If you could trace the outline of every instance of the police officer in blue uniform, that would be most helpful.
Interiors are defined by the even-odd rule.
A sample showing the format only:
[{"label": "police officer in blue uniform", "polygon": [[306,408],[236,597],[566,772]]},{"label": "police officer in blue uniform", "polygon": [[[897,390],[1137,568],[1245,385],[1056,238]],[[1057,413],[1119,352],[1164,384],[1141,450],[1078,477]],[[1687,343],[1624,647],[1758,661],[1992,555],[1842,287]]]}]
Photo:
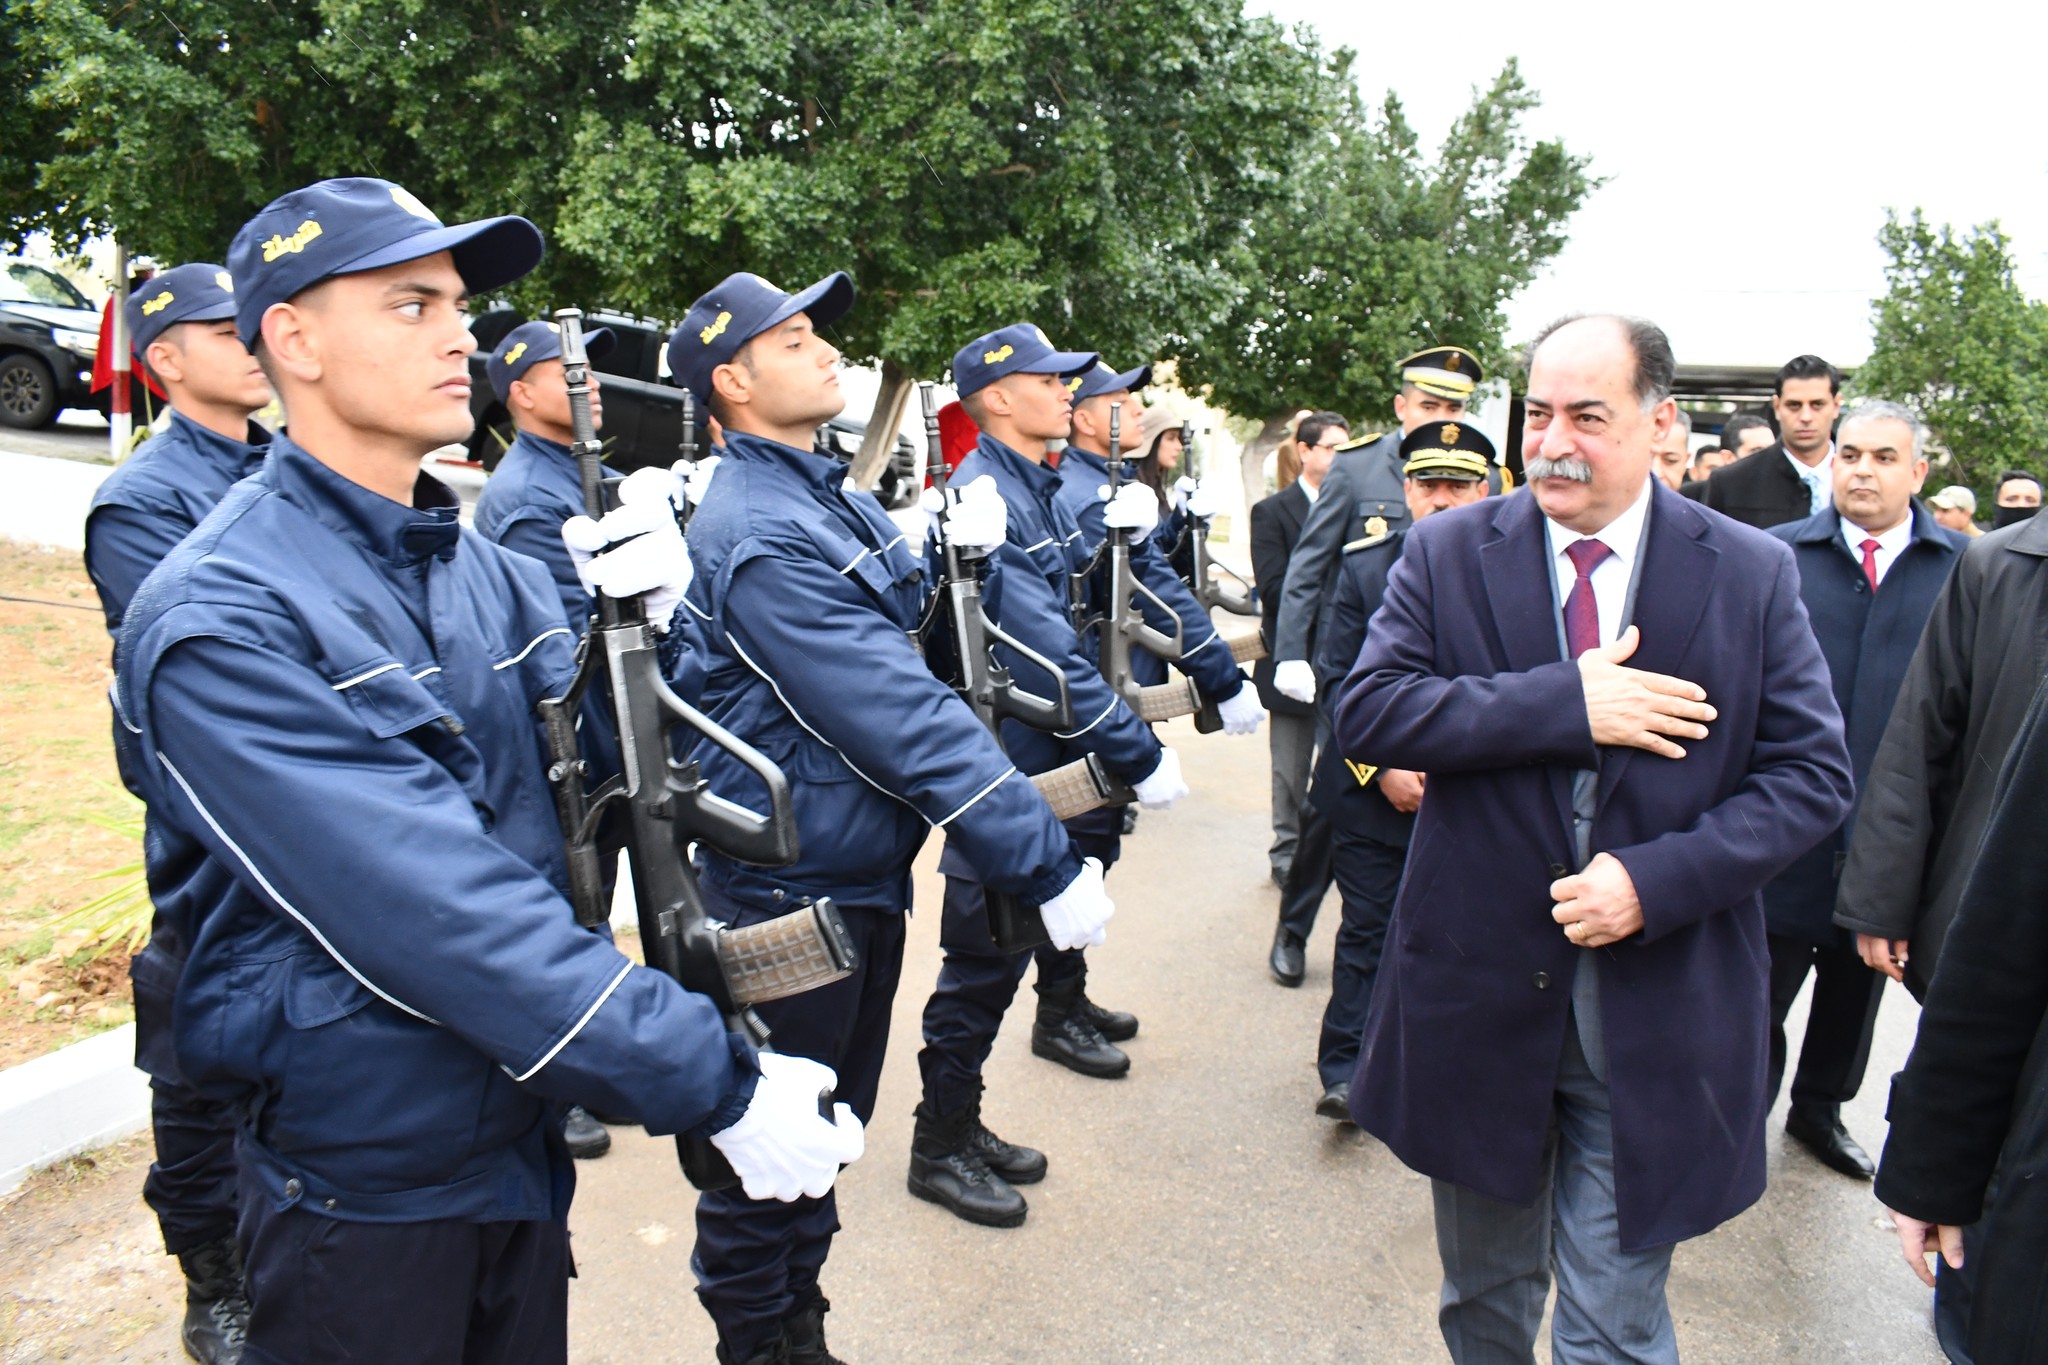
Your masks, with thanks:
[{"label": "police officer in blue uniform", "polygon": [[[694,576],[685,601],[705,641],[704,709],[715,720],[774,759],[791,777],[801,856],[791,867],[759,868],[707,852],[701,860],[705,896],[716,916],[741,926],[827,895],[840,907],[861,963],[852,978],[759,1008],[776,1048],[836,1067],[840,1095],[864,1118],[873,1110],[901,962],[913,859],[932,829],[947,831],[947,856],[976,878],[1044,905],[1049,926],[1070,942],[1098,938],[1110,912],[1098,864],[1084,859],[1042,798],[960,698],[931,672],[914,643],[935,585],[873,496],[849,488],[846,465],[812,449],[814,428],[843,409],[834,348],[819,334],[853,306],[852,282],[836,273],[791,296],[756,275],[734,274],[695,301],[669,342],[670,367],[725,429],[725,456],[689,527]],[[694,1262],[700,1299],[718,1327],[721,1361],[826,1363],[820,1273],[839,1223],[831,1198],[774,1207],[726,1191],[700,1197]],[[747,781],[720,752],[702,759],[713,786],[740,796]],[[1006,1147],[965,1106],[948,1116],[961,1140]],[[961,546],[990,551],[1004,542],[1000,505],[977,499],[996,518]]]},{"label": "police officer in blue uniform", "polygon": [[[1349,1123],[1348,1097],[1383,945],[1426,778],[1424,774],[1376,766],[1367,756],[1342,753],[1335,743],[1324,744],[1313,775],[1309,798],[1332,832],[1332,869],[1342,902],[1342,920],[1335,939],[1331,994],[1322,1023],[1317,1065],[1323,1092],[1315,1107],[1318,1115]],[[1402,439],[1403,500],[1409,523],[1397,529],[1383,526],[1345,546],[1316,662],[1325,722],[1333,715],[1410,527],[1429,515],[1484,499],[1495,449],[1485,435],[1463,421],[1422,425]]]},{"label": "police officer in blue uniform", "polygon": [[[131,600],[147,575],[211,510],[234,484],[261,466],[271,435],[251,415],[271,401],[270,383],[235,332],[233,280],[220,265],[192,262],[145,281],[124,304],[133,345],[170,398],[170,421],[100,484],[87,514],[85,565],[99,592],[110,634],[117,633]],[[180,1335],[189,1354],[208,1365],[238,1361],[249,1310],[236,1241],[234,1113],[190,1086],[178,1070],[171,1032],[171,1001],[186,952],[176,924],[158,913],[149,942],[131,962],[136,1018],[136,1065],[150,1075],[155,1156],[143,1192],[158,1219],[167,1253],[178,1257],[186,1279],[187,1305]]]},{"label": "police officer in blue uniform", "polygon": [[425,453],[469,433],[467,297],[514,281],[540,259],[541,234],[519,217],[445,227],[418,199],[390,181],[327,180],[276,199],[242,228],[231,249],[239,334],[264,365],[291,417],[260,472],[239,484],[145,582],[130,605],[117,648],[117,736],[152,810],[147,865],[153,898],[190,950],[174,1001],[178,1064],[193,1085],[238,1108],[240,1234],[252,1308],[244,1361],[265,1365],[325,1358],[400,1362],[565,1361],[571,1161],[561,1141],[560,1106],[584,1102],[631,1115],[655,1132],[704,1131],[751,1189],[784,1197],[823,1193],[860,1143],[850,1114],[828,1122],[815,1105],[829,1068],[761,1053],[727,1033],[717,1007],[575,925],[535,707],[573,673],[573,642],[545,569],[460,527],[455,495],[420,471]]},{"label": "police officer in blue uniform", "polygon": [[[963,407],[982,431],[953,476],[960,484],[991,477],[1008,511],[1008,540],[996,557],[1001,579],[986,592],[983,603],[998,626],[1062,670],[1069,688],[1075,723],[1067,733],[1037,731],[1010,719],[1002,723],[1002,746],[1024,772],[1038,774],[1095,753],[1114,777],[1134,785],[1142,803],[1163,809],[1186,793],[1176,757],[1108,686],[1078,634],[1070,611],[1069,582],[1087,563],[1082,532],[1060,499],[1061,477],[1046,461],[1046,442],[1067,436],[1072,404],[1068,380],[1096,364],[1096,355],[1056,351],[1038,327],[1019,323],[979,337],[955,355],[952,376]],[[982,881],[965,849],[950,838],[939,868],[947,879],[940,934],[944,956],[936,987],[923,1013],[922,1090],[910,1167],[910,1190],[972,1222],[1001,1228],[1021,1224],[1029,1208],[1014,1186],[1044,1178],[1046,1158],[1029,1147],[978,1145],[965,1115],[979,1113],[984,1065],[1026,967],[1035,956],[1039,971],[1031,1050],[1087,1075],[1113,1079],[1128,1072],[1129,1058],[1103,1036],[1104,1023],[1127,1037],[1136,1032],[1136,1019],[1095,1006],[1085,994],[1085,960],[1075,945],[1052,945],[1031,953],[1005,954],[989,933]],[[1069,823],[1079,846],[1096,860],[1114,860],[1118,813],[1108,810]],[[1023,689],[1053,696],[1057,684],[1034,665],[1012,654],[1004,660]],[[1114,524],[1140,506],[1156,521],[1152,491],[1134,484],[1132,493],[1106,512]]]}]

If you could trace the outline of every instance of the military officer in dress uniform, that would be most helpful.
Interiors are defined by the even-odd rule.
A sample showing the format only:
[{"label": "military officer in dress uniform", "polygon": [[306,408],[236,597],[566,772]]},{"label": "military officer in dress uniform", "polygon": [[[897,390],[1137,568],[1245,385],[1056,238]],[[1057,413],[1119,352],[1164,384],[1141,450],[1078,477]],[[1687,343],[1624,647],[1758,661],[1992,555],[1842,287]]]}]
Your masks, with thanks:
[{"label": "military officer in dress uniform", "polygon": [[[117,633],[134,594],[149,573],[211,510],[234,484],[260,467],[271,436],[251,415],[271,401],[270,384],[235,332],[233,280],[220,265],[193,262],[146,280],[124,304],[133,344],[170,399],[169,426],[148,440],[100,485],[89,508],[85,533],[85,565],[99,593],[110,633]],[[167,1253],[178,1257],[186,1278],[187,1306],[181,1334],[187,1352],[204,1363],[238,1361],[249,1310],[237,1246],[233,1111],[188,1085],[178,1069],[171,1031],[171,1000],[187,949],[173,921],[155,915],[149,943],[131,962],[136,1018],[137,1066],[150,1075],[156,1156],[144,1185],[144,1198],[157,1214]]]},{"label": "military officer in dress uniform", "polygon": [[[413,195],[386,180],[327,180],[273,200],[236,235],[237,326],[291,413],[268,456],[150,576],[131,602],[117,647],[117,737],[152,811],[146,862],[153,899],[190,949],[174,1001],[178,1064],[192,1084],[237,1108],[240,1224],[252,1309],[244,1361],[268,1365],[322,1358],[403,1362],[564,1362],[573,1166],[561,1139],[559,1105],[601,1104],[661,1132],[705,1132],[752,1190],[785,1198],[822,1194],[861,1144],[856,1121],[817,1112],[828,1067],[755,1051],[727,1032],[717,1007],[575,925],[535,701],[559,692],[573,671],[573,642],[545,569],[460,527],[454,493],[420,472],[425,453],[470,432],[466,299],[516,280],[540,259],[541,234],[519,217],[445,226]],[[586,568],[612,591],[674,603],[673,567],[606,548]]]},{"label": "military officer in dress uniform", "polygon": [[[1058,667],[1068,681],[1074,728],[1057,734],[1003,721],[1002,744],[1021,770],[1035,775],[1095,753],[1114,778],[1133,785],[1142,804],[1163,809],[1185,794],[1178,759],[1106,684],[1070,613],[1069,579],[1087,565],[1082,533],[1060,497],[1061,477],[1046,461],[1046,443],[1068,435],[1072,402],[1069,381],[1097,363],[1095,354],[1057,351],[1039,328],[1023,322],[980,336],[955,355],[952,376],[962,404],[982,433],[954,476],[963,483],[990,476],[1007,509],[1009,537],[995,560],[1000,582],[983,600],[999,627]],[[979,1110],[983,1067],[1032,953],[1003,954],[990,937],[981,878],[951,837],[939,867],[947,879],[940,934],[945,959],[923,1017],[922,1093],[909,1177],[911,1191],[983,1226],[1010,1227],[1022,1223],[1029,1207],[1013,1186],[1043,1179],[1047,1163],[1041,1152],[1005,1144],[1000,1150],[970,1142],[954,1116]],[[1104,1036],[1104,1025],[1128,1038],[1137,1031],[1134,1017],[1095,1006],[1085,994],[1085,961],[1079,952],[1040,951],[1032,1051],[1082,1073],[1106,1079],[1126,1074],[1130,1059]],[[1159,516],[1153,490],[1135,483],[1104,513],[1109,525],[1150,530]],[[1076,842],[1094,857],[1114,858],[1118,826],[1107,816],[1075,821]],[[1022,688],[1045,697],[1055,694],[1057,685],[1036,666],[1014,655],[1004,658]]]},{"label": "military officer in dress uniform", "polygon": [[[756,868],[709,852],[702,857],[704,892],[713,915],[737,926],[785,913],[807,899],[831,896],[850,930],[861,966],[846,981],[757,1007],[778,1049],[835,1066],[841,1096],[865,1119],[874,1106],[902,955],[913,858],[932,829],[946,830],[949,867],[1042,905],[1048,927],[1063,947],[1097,939],[1111,911],[1100,874],[968,706],[929,670],[914,643],[934,588],[901,532],[871,495],[848,488],[846,464],[812,449],[815,428],[844,409],[835,350],[819,333],[852,308],[854,287],[839,273],[791,295],[753,274],[733,274],[696,301],[670,340],[670,367],[725,428],[725,457],[689,528],[694,577],[685,601],[705,641],[704,708],[712,718],[774,759],[790,777],[802,856],[792,867]],[[700,1299],[718,1326],[720,1360],[826,1365],[820,1273],[839,1222],[830,1197],[776,1206],[724,1191],[700,1197],[694,1262]],[[1005,542],[1003,505],[983,489],[965,488],[945,530],[961,547],[992,552]],[[981,1124],[976,1091],[939,1117],[947,1141],[966,1151],[1011,1150]],[[705,774],[722,794],[744,801],[750,779],[720,750],[704,755]]]},{"label": "military officer in dress uniform", "polygon": [[[1317,1063],[1322,1090],[1316,1113],[1349,1123],[1348,1096],[1384,939],[1405,865],[1407,847],[1427,779],[1423,773],[1377,766],[1367,756],[1344,754],[1334,742],[1323,747],[1311,784],[1310,801],[1332,830],[1332,868],[1342,901],[1342,920],[1335,939],[1331,996],[1323,1019]],[[1357,659],[1410,526],[1435,513],[1483,500],[1494,455],[1492,442],[1469,423],[1447,422],[1419,426],[1402,439],[1403,496],[1410,523],[1397,529],[1384,526],[1346,545],[1316,661],[1324,718],[1333,716],[1346,678]]]}]

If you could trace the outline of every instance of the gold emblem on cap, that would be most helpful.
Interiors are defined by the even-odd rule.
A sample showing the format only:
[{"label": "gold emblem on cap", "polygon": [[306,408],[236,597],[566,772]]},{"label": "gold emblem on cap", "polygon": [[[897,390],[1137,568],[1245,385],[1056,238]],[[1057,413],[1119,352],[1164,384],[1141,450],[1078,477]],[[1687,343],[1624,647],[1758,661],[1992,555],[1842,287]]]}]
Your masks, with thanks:
[{"label": "gold emblem on cap", "polygon": [[730,311],[721,311],[712,323],[701,330],[699,334],[701,344],[708,345],[725,332],[731,320]]},{"label": "gold emblem on cap", "polygon": [[1067,386],[1070,393],[1077,393],[1083,382],[1083,376],[1078,375],[1069,381]]},{"label": "gold emblem on cap", "polygon": [[440,220],[425,204],[407,190],[394,185],[390,191],[393,201],[407,212],[430,222],[437,226],[441,226]]},{"label": "gold emblem on cap", "polygon": [[1378,516],[1372,516],[1365,521],[1364,528],[1367,537],[1377,537],[1384,536],[1388,531],[1388,523],[1385,518]]},{"label": "gold emblem on cap", "polygon": [[225,292],[234,293],[234,288],[232,277],[225,270],[217,271],[215,277],[217,285]]},{"label": "gold emblem on cap", "polygon": [[141,311],[146,317],[160,311],[174,301],[174,295],[166,289],[153,298],[144,302],[141,306]]},{"label": "gold emblem on cap", "polygon": [[1460,369],[1462,356],[1454,351],[1449,353],[1445,362],[1445,368],[1452,371]]},{"label": "gold emblem on cap", "polygon": [[1455,424],[1445,424],[1440,431],[1440,441],[1447,448],[1454,447],[1460,439],[1460,428]]},{"label": "gold emblem on cap", "polygon": [[521,341],[510,350],[506,355],[503,362],[508,367],[518,361],[528,348],[528,343]]},{"label": "gold emblem on cap", "polygon": [[984,354],[984,364],[996,364],[1011,357],[1014,353],[1014,347],[1008,343],[998,349],[989,351]]},{"label": "gold emblem on cap", "polygon": [[309,219],[304,221],[289,237],[275,234],[263,245],[263,258],[266,263],[274,262],[283,255],[299,253],[308,244],[323,234],[319,222]]}]

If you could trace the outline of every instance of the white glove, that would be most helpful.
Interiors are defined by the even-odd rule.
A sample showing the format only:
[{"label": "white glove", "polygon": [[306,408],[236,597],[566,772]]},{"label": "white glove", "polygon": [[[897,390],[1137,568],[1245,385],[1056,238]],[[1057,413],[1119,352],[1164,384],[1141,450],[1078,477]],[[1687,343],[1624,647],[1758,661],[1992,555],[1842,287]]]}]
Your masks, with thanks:
[{"label": "white glove", "polygon": [[1224,510],[1221,489],[1213,487],[1207,481],[1189,481],[1184,478],[1183,482],[1194,482],[1194,486],[1189,490],[1185,504],[1185,510],[1190,517],[1205,522]]},{"label": "white glove", "polygon": [[649,622],[664,633],[694,574],[682,532],[675,522],[673,510],[665,495],[624,505],[595,522],[586,516],[574,516],[563,524],[561,534],[586,592],[621,598],[640,596]]},{"label": "white glove", "polygon": [[862,1125],[846,1103],[835,1104],[833,1122],[819,1115],[820,1094],[837,1086],[835,1071],[811,1059],[763,1051],[759,1056],[760,1076],[752,1099],[739,1120],[709,1138],[731,1164],[749,1199],[791,1201],[803,1195],[819,1199],[829,1192],[842,1165],[859,1159],[865,1149]]},{"label": "white glove", "polygon": [[1255,688],[1247,685],[1240,688],[1238,692],[1218,704],[1218,712],[1223,723],[1224,732],[1229,735],[1249,735],[1257,732],[1265,713]]},{"label": "white glove", "polygon": [[1119,487],[1113,498],[1107,485],[1100,487],[1099,496],[1105,501],[1104,522],[1111,530],[1131,530],[1133,543],[1142,542],[1156,528],[1160,516],[1157,496],[1149,486],[1139,482],[1130,482]]},{"label": "white glove", "polygon": [[1114,912],[1114,905],[1106,894],[1101,862],[1091,856],[1085,859],[1080,873],[1061,891],[1040,906],[1040,913],[1053,946],[1062,950],[1101,945],[1106,939],[1105,927]]},{"label": "white glove", "polygon": [[722,457],[713,453],[700,458],[693,463],[678,460],[673,468],[683,478],[688,505],[695,506],[701,504]]},{"label": "white glove", "polygon": [[1313,667],[1305,660],[1281,660],[1274,665],[1273,684],[1275,690],[1295,701],[1305,704],[1313,704],[1316,698],[1317,686]]},{"label": "white glove", "polygon": [[632,471],[621,480],[618,489],[618,500],[622,506],[651,504],[665,501],[671,509],[681,509],[684,490],[684,483],[680,470],[673,468],[664,469],[658,466],[648,466]]},{"label": "white glove", "polygon": [[1191,476],[1183,475],[1177,479],[1173,487],[1175,509],[1186,509],[1190,496],[1199,486],[1199,481]]},{"label": "white glove", "polygon": [[1168,809],[1190,793],[1183,778],[1177,754],[1170,748],[1163,748],[1158,763],[1149,775],[1135,784],[1133,789],[1143,807],[1149,809]]},{"label": "white glove", "polygon": [[[1006,541],[1007,509],[993,476],[983,474],[962,487],[949,487],[943,505],[937,488],[926,487],[919,502],[931,520],[931,535],[944,539],[962,550],[984,555],[1000,547]],[[942,520],[940,513],[943,508],[946,514]]]}]

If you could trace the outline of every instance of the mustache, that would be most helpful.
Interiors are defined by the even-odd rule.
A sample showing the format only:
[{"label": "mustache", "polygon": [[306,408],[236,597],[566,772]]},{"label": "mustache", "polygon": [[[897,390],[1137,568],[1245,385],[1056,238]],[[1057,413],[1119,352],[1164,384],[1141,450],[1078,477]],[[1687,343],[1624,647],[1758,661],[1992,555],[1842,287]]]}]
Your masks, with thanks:
[{"label": "mustache", "polygon": [[1566,457],[1555,459],[1538,457],[1525,462],[1525,479],[1532,481],[1553,478],[1561,478],[1588,484],[1593,480],[1589,463],[1579,457]]}]

